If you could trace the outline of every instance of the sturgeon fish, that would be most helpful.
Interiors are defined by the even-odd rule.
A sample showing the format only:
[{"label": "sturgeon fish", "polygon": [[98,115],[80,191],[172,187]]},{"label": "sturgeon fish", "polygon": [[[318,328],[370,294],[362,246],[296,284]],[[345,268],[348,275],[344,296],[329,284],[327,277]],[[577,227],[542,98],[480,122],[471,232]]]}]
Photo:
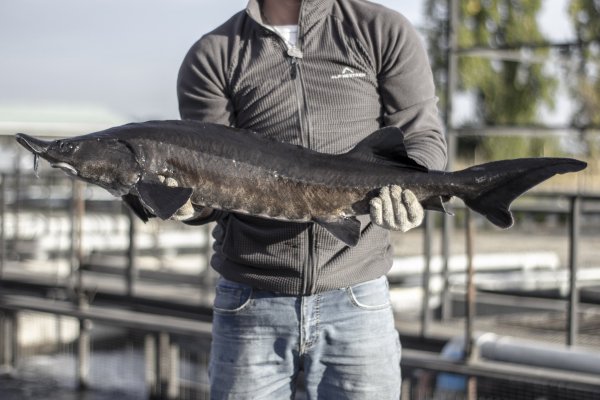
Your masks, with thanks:
[{"label": "sturgeon fish", "polygon": [[[208,207],[231,212],[302,223],[311,222],[318,223],[349,246],[355,246],[360,237],[360,223],[356,216],[369,213],[369,202],[384,186],[395,184],[412,191],[425,209],[445,212],[444,203],[455,196],[498,227],[507,228],[514,224],[510,208],[512,201],[529,189],[556,174],[579,171],[587,167],[585,162],[567,158],[528,158],[490,162],[455,172],[430,170],[409,158],[405,150],[402,131],[394,126],[377,130],[346,153],[337,155],[325,154],[295,145],[273,141],[251,131],[202,122],[173,120],[126,124],[86,135],[51,141],[42,140],[20,133],[16,135],[16,140],[34,155],[34,169],[39,156],[74,177],[106,189],[115,196],[120,196],[143,222],[153,217],[169,220],[189,199],[195,207]],[[167,186],[165,178],[171,178],[178,182],[178,187]]]}]

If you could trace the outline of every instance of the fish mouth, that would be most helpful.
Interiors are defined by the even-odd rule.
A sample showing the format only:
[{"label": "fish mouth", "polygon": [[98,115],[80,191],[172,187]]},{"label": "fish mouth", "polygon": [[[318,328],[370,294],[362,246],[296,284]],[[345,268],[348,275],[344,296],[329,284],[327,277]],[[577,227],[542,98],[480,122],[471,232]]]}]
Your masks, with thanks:
[{"label": "fish mouth", "polygon": [[71,165],[67,163],[63,162],[60,162],[56,163],[51,163],[51,167],[56,168],[58,168],[70,175],[76,176],[78,175],[78,171]]}]

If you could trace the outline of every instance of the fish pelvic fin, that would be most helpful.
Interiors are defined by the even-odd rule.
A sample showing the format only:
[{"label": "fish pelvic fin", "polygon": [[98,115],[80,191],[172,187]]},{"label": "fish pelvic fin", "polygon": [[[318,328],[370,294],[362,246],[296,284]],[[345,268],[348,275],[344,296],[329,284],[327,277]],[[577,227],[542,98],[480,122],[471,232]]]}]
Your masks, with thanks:
[{"label": "fish pelvic fin", "polygon": [[475,166],[456,173],[474,178],[473,190],[468,190],[466,194],[458,195],[468,207],[483,215],[496,226],[505,229],[511,227],[514,221],[510,208],[513,201],[528,190],[557,174],[576,172],[586,168],[587,164],[578,160],[567,158],[540,158],[527,158],[492,162]]},{"label": "fish pelvic fin", "polygon": [[357,245],[361,232],[361,222],[355,217],[350,217],[346,218],[341,218],[332,220],[328,220],[316,218],[314,222],[320,225],[335,237],[350,247],[354,247]]},{"label": "fish pelvic fin", "polygon": [[345,156],[373,163],[403,168],[410,168],[422,171],[427,172],[428,168],[416,162],[408,156],[404,140],[404,132],[399,128],[390,126],[382,128],[372,133],[356,145],[354,148],[344,155]]},{"label": "fish pelvic fin", "polygon": [[454,215],[454,214],[446,209],[445,204],[452,198],[449,196],[433,196],[435,197],[428,198],[421,201],[421,204],[424,209],[429,210],[445,213],[445,214]]}]

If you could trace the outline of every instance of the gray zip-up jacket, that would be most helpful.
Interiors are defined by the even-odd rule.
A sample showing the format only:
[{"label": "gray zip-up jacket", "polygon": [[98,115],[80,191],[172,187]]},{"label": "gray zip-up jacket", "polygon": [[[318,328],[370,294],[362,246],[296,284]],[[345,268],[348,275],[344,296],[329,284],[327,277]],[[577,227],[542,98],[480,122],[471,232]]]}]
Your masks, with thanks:
[{"label": "gray zip-up jacket", "polygon": [[[380,127],[393,125],[402,128],[408,153],[416,161],[433,169],[443,169],[446,161],[446,148],[437,108],[434,85],[428,59],[418,34],[407,20],[396,12],[363,0],[303,0],[300,13],[297,50],[291,52],[282,39],[264,25],[258,0],[250,0],[247,8],[196,42],[185,57],[179,73],[178,94],[181,117],[250,129],[277,140],[297,144],[325,153],[340,153],[348,151],[358,142]],[[286,294],[311,294],[351,285],[379,277],[388,271],[392,263],[389,232],[371,223],[367,215],[361,219],[361,239],[356,247],[349,248],[316,224],[289,223],[215,211],[215,252],[211,265],[227,279]]]}]

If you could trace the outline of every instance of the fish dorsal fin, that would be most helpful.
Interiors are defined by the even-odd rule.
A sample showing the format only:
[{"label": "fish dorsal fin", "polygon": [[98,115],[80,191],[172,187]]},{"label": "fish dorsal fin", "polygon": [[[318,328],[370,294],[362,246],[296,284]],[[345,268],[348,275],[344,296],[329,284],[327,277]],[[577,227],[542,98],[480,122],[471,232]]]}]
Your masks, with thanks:
[{"label": "fish dorsal fin", "polygon": [[350,157],[374,163],[406,168],[414,168],[420,170],[427,171],[427,168],[419,164],[408,156],[405,145],[403,132],[400,128],[394,127],[384,127],[374,132],[360,142],[351,150],[346,155]]},{"label": "fish dorsal fin", "polygon": [[342,218],[331,221],[322,219],[315,219],[314,221],[325,229],[335,237],[343,242],[348,246],[355,247],[360,237],[361,222],[355,217],[350,217],[348,218]]},{"label": "fish dorsal fin", "polygon": [[174,215],[178,209],[182,207],[190,198],[193,192],[192,188],[178,187],[171,187],[158,183],[150,183],[141,181],[136,184],[138,195],[141,202],[146,208],[150,209],[153,214],[164,220],[168,219]]}]

